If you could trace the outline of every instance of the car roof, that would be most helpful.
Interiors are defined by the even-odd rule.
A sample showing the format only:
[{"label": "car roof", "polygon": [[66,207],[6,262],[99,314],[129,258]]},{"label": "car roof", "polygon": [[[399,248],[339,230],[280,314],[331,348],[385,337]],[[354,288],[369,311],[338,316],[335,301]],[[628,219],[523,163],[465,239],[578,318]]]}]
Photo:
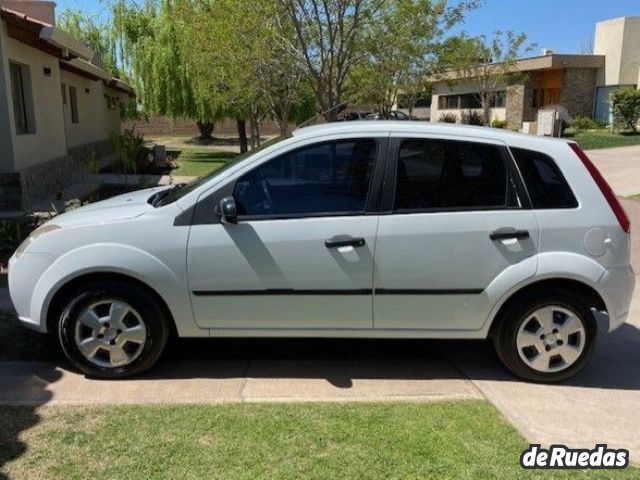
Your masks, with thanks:
[{"label": "car roof", "polygon": [[567,139],[556,139],[548,137],[540,137],[532,135],[514,132],[509,130],[496,128],[442,123],[435,123],[424,121],[403,122],[384,120],[364,120],[362,121],[340,122],[327,123],[298,128],[292,132],[294,137],[311,137],[338,134],[386,134],[391,133],[414,134],[428,134],[448,136],[453,136],[502,141],[508,144],[533,144],[541,142],[561,142],[566,143]]}]

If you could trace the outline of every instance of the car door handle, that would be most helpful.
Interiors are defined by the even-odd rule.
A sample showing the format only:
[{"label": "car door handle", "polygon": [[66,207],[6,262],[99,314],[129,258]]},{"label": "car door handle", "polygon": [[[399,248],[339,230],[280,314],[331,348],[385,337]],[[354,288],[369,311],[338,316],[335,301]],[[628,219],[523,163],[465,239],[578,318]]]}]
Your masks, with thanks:
[{"label": "car door handle", "polygon": [[527,230],[509,229],[500,229],[495,231],[491,232],[489,236],[492,241],[498,241],[502,240],[515,239],[519,240],[528,238],[531,236]]},{"label": "car door handle", "polygon": [[337,248],[350,246],[355,247],[361,247],[365,246],[366,242],[364,238],[355,238],[347,236],[337,236],[332,238],[325,241],[325,246],[328,248]]}]

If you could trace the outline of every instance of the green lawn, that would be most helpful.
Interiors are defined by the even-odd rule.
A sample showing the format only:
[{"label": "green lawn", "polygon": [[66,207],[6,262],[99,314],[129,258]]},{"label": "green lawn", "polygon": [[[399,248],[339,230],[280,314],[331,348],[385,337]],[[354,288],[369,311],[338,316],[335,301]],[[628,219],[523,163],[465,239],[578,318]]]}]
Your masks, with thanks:
[{"label": "green lawn", "polygon": [[0,407],[0,464],[6,462],[5,469],[11,479],[168,479],[354,479],[456,479],[638,478],[640,470],[598,472],[522,471],[518,458],[528,444],[506,423],[489,403],[482,401],[461,402],[373,404],[250,404],[207,406],[174,406],[48,407],[36,411],[28,407]]},{"label": "green lawn", "polygon": [[633,135],[631,134],[613,134],[607,131],[604,130],[600,131],[592,131],[578,132],[569,138],[576,141],[584,150],[588,150],[636,145],[640,145],[640,134]]},{"label": "green lawn", "polygon": [[218,169],[228,161],[238,155],[235,153],[203,148],[185,148],[179,151],[169,151],[168,154],[176,156],[178,162],[181,166],[170,173],[174,176],[203,176],[214,170]]}]

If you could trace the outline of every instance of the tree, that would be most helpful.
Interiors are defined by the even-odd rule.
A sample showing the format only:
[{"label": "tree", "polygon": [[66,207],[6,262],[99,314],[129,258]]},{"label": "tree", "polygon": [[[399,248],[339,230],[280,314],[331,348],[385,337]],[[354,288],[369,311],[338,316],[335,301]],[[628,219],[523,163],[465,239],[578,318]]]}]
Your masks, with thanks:
[{"label": "tree", "polygon": [[365,35],[366,41],[362,47],[367,56],[355,66],[351,84],[353,93],[349,96],[362,103],[376,106],[381,118],[388,118],[400,92],[409,96],[414,104],[420,94],[427,90],[428,86],[425,80],[438,71],[440,63],[439,47],[444,33],[462,20],[467,10],[478,6],[478,1],[463,1],[451,7],[446,0],[397,0],[393,2],[384,2],[380,8],[376,20],[369,26],[370,34]]},{"label": "tree", "polygon": [[96,17],[88,16],[78,10],[67,8],[58,15],[56,21],[57,27],[65,31],[81,41],[95,52],[99,57],[101,61],[103,69],[115,77],[121,77],[122,73],[118,67],[116,59],[116,45],[108,25],[99,22]]},{"label": "tree", "polygon": [[138,99],[147,113],[166,116],[174,119],[181,117],[195,119],[202,139],[211,139],[215,121],[222,119],[222,109],[215,96],[198,89],[194,82],[194,78],[186,61],[183,46],[185,42],[185,25],[175,20],[174,1],[166,0],[159,2],[148,0],[140,7],[134,2],[119,0],[112,5],[112,27],[116,38],[123,67],[130,75],[138,93]]},{"label": "tree", "polygon": [[638,132],[637,127],[640,120],[640,90],[629,88],[624,89],[619,89],[614,92],[611,97],[611,101],[614,117],[617,124],[622,125],[630,129],[635,133]]},{"label": "tree", "polygon": [[485,125],[489,125],[491,120],[491,109],[495,103],[499,93],[506,85],[525,78],[519,72],[517,66],[517,60],[522,52],[533,50],[534,45],[524,46],[527,39],[526,34],[509,31],[505,32],[495,31],[490,38],[484,35],[473,38],[463,38],[458,41],[458,50],[452,53],[451,61],[458,73],[458,81],[466,81],[472,78],[477,88],[476,94],[482,110]]},{"label": "tree", "polygon": [[237,119],[240,138],[243,138],[245,119],[249,120],[252,148],[260,144],[259,121],[269,114],[278,122],[281,133],[287,133],[290,119],[301,113],[308,97],[305,73],[301,66],[291,55],[284,40],[295,41],[294,29],[278,3],[250,0],[240,3],[234,0],[178,0],[177,19],[185,25],[185,44],[183,50],[197,89],[216,97],[216,102],[222,106],[226,115]]},{"label": "tree", "polygon": [[285,39],[290,50],[304,66],[316,99],[317,106],[328,121],[335,120],[344,102],[343,95],[348,76],[354,66],[366,56],[363,46],[368,43],[372,31],[370,27],[378,18],[386,0],[278,0],[291,21],[296,33],[295,40]]}]

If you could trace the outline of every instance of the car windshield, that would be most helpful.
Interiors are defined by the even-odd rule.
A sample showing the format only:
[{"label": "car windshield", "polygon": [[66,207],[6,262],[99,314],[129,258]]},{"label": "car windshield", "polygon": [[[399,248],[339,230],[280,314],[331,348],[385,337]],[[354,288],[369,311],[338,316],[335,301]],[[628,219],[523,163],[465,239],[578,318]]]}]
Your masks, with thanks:
[{"label": "car windshield", "polygon": [[276,137],[264,143],[259,147],[239,155],[232,160],[228,161],[221,167],[187,184],[176,184],[173,188],[160,192],[149,199],[149,202],[155,207],[167,205],[176,201],[199,187],[214,178],[241,162],[259,152],[286,139],[291,137],[291,134],[287,134]]}]

